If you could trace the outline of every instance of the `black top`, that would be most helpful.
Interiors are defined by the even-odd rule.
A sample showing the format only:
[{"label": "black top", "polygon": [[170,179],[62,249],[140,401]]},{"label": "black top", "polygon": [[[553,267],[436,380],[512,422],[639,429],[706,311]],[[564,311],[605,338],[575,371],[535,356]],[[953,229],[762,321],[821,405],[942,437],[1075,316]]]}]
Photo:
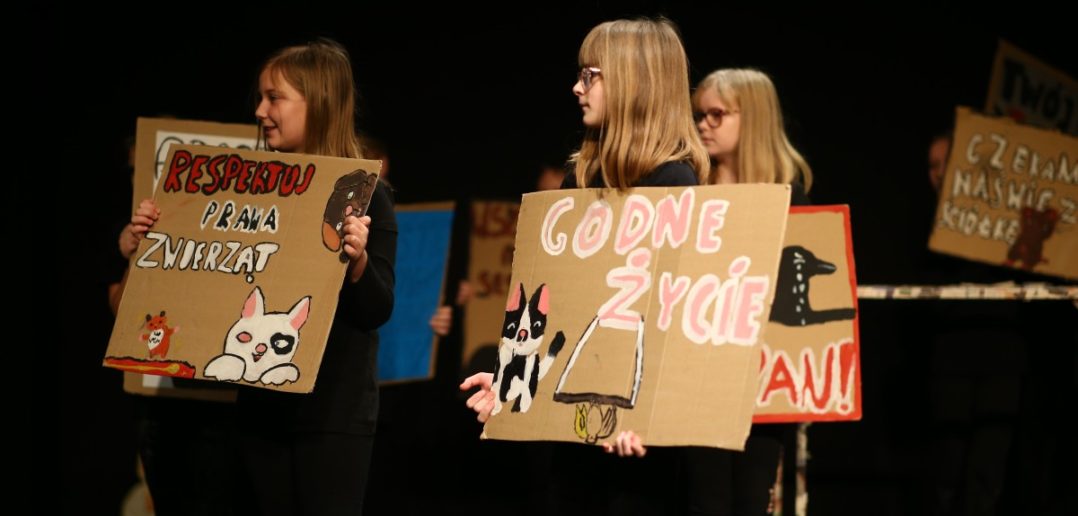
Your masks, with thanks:
[{"label": "black top", "polygon": [[[672,162],[664,162],[651,172],[641,178],[633,187],[648,187],[659,186],[672,187],[695,186],[699,185],[697,173],[690,165],[684,162]],[[561,187],[562,189],[577,188],[577,182],[574,174],[567,173]],[[600,188],[604,186],[601,174],[595,174],[592,179],[589,188]]]},{"label": "black top", "polygon": [[[665,162],[654,170],[640,179],[634,187],[664,186],[669,187],[698,186],[698,178],[693,168],[685,162]],[[803,206],[812,204],[803,186],[798,180],[791,184],[791,206]],[[577,187],[576,176],[571,173],[567,173],[560,188],[565,189]],[[603,187],[601,174],[595,174],[591,181],[590,188],[599,188]]]},{"label": "black top", "polygon": [[355,284],[346,278],[339,294],[339,300],[314,390],[308,395],[244,387],[239,394],[240,431],[276,432],[287,431],[322,431],[358,434],[374,434],[378,411],[377,366],[378,328],[390,318],[394,300],[394,269],[398,231],[392,198],[387,186],[380,182],[373,193],[368,213],[372,219],[367,247],[368,261],[364,274]]},{"label": "black top", "polygon": [[804,186],[799,181],[795,181],[790,184],[791,188],[791,199],[790,206],[807,206],[813,204],[805,191]]}]

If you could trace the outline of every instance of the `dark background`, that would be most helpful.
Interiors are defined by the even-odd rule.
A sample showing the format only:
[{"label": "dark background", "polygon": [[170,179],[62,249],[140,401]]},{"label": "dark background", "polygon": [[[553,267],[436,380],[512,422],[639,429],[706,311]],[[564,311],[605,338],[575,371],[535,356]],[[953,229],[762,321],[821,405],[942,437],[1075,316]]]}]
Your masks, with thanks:
[{"label": "dark background", "polygon": [[[407,202],[478,197],[512,197],[532,188],[537,160],[563,160],[580,140],[580,113],[571,91],[577,70],[576,53],[587,31],[599,21],[625,16],[666,14],[680,26],[689,58],[692,84],[719,67],[755,67],[771,75],[779,92],[790,137],[814,169],[817,184],[810,195],[817,204],[846,203],[851,207],[859,283],[863,284],[1038,279],[938,262],[924,249],[935,201],[927,180],[926,149],[932,135],[950,126],[956,104],[983,108],[996,43],[1001,37],[1076,77],[1074,24],[1056,8],[1025,2],[1006,7],[969,9],[956,5],[905,8],[901,13],[819,9],[689,7],[661,2],[538,2],[485,8],[410,4],[341,6],[261,5],[243,10],[178,9],[167,14],[131,10],[122,14],[49,8],[36,19],[57,43],[33,69],[58,89],[40,109],[63,127],[61,158],[77,167],[65,167],[65,181],[77,182],[88,205],[72,243],[86,260],[63,285],[66,314],[59,426],[64,512],[112,513],[134,478],[133,403],[121,392],[121,373],[98,367],[112,326],[104,289],[130,193],[124,139],[134,133],[136,117],[169,114],[180,118],[253,123],[255,78],[262,60],[275,49],[325,35],[339,40],[351,51],[361,97],[359,127],[388,145],[398,199]],[[812,426],[810,430],[809,505],[814,514],[922,514],[931,506],[932,447],[930,338],[925,337],[941,303],[862,302],[863,422]],[[477,442],[478,428],[455,393],[459,344],[444,344],[436,381],[386,388],[370,500],[373,512],[460,512],[503,495],[479,486],[507,445]],[[1012,307],[1023,332],[1021,410],[1004,417],[1016,436],[1008,456],[1002,508],[1023,513],[1027,503],[1051,512],[1073,497],[1075,459],[1072,433],[1053,423],[1059,411],[1074,410],[1076,369],[1075,310],[1067,303],[1035,303]]]}]

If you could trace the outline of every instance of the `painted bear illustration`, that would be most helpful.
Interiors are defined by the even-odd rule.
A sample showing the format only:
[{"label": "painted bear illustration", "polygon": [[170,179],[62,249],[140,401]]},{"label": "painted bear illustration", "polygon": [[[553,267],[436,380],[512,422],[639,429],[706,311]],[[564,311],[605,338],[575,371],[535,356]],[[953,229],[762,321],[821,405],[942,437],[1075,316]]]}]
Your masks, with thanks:
[{"label": "painted bear illustration", "polygon": [[145,327],[147,332],[141,335],[140,339],[146,342],[149,348],[149,357],[154,357],[165,358],[170,346],[170,339],[173,334],[179,331],[179,326],[169,328],[165,311],[161,311],[158,316],[152,316],[147,313]]},{"label": "painted bear illustration", "polygon": [[328,200],[324,211],[322,232],[323,242],[326,248],[334,252],[341,251],[343,236],[343,223],[346,216],[353,215],[360,217],[365,214],[378,180],[378,174],[369,174],[366,170],[358,169],[338,179]]},{"label": "painted bear illustration", "polygon": [[1040,212],[1030,207],[1023,208],[1019,234],[1014,243],[1009,249],[1007,255],[1006,265],[1013,266],[1018,262],[1022,262],[1022,269],[1031,270],[1040,263],[1048,263],[1047,259],[1043,257],[1043,244],[1052,234],[1059,219],[1059,212],[1051,207]]},{"label": "painted bear illustration", "polygon": [[538,383],[547,373],[564,344],[565,338],[563,332],[558,331],[551,343],[545,356],[540,361],[538,352],[544,338],[550,306],[550,289],[543,283],[528,300],[524,287],[521,282],[511,294],[507,304],[502,337],[497,359],[492,389],[496,394],[492,415],[500,412],[503,404],[516,399],[512,412],[527,412],[536,394]]},{"label": "painted bear illustration", "polygon": [[303,297],[286,313],[276,312],[266,313],[264,309],[264,298],[260,288],[256,287],[244,303],[240,318],[233,325],[225,338],[224,353],[211,360],[205,367],[204,376],[224,381],[237,381],[241,379],[249,383],[276,385],[297,381],[300,375],[298,367],[291,363],[299,344],[300,330],[308,318],[311,296]]},{"label": "painted bear illustration", "polygon": [[816,311],[809,305],[809,281],[813,276],[832,274],[836,269],[835,265],[818,258],[809,250],[800,246],[788,246],[783,249],[775,295],[769,320],[788,326],[801,326],[824,323],[832,321],[853,319],[856,312],[853,308],[832,309]]}]

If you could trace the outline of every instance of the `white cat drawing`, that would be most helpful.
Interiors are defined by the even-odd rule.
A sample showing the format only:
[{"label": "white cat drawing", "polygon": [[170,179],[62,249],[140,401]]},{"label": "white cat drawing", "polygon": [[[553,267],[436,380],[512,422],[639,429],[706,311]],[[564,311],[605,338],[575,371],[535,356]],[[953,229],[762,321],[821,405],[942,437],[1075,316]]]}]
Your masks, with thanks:
[{"label": "white cat drawing", "polygon": [[311,296],[303,297],[287,313],[279,312],[265,313],[265,303],[261,289],[257,286],[245,301],[240,317],[229,330],[224,345],[224,353],[208,362],[203,373],[206,377],[224,381],[240,381],[276,385],[297,381],[300,375],[298,367],[291,363],[299,344],[300,330],[308,318]]}]

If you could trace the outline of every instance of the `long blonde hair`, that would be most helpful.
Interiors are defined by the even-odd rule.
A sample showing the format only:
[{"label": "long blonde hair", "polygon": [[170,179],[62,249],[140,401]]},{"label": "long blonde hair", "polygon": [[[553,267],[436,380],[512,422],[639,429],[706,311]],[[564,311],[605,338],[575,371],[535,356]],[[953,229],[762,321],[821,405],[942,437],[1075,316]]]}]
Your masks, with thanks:
[{"label": "long blonde hair", "polygon": [[355,129],[356,94],[349,54],[345,48],[335,41],[323,38],[313,42],[281,49],[267,60],[263,67],[275,79],[279,74],[304,97],[307,105],[304,153],[338,157],[358,158],[362,157]]},{"label": "long blonde hair", "polygon": [[633,186],[644,176],[663,163],[670,161],[686,161],[696,170],[701,180],[708,167],[708,156],[692,120],[692,108],[688,92],[688,68],[686,55],[675,26],[667,19],[611,20],[596,26],[586,37],[579,51],[579,66],[600,67],[604,99],[604,119],[598,128],[587,128],[581,148],[572,157],[578,186],[587,187],[596,174],[601,174],[604,186],[624,190]]},{"label": "long blonde hair", "polygon": [[[811,187],[813,178],[811,169],[799,152],[792,146],[785,133],[782,114],[776,90],[770,78],[762,72],[752,69],[720,69],[710,74],[700,82],[693,96],[694,105],[698,105],[700,96],[705,91],[714,91],[729,108],[740,112],[740,130],[738,144],[738,181],[742,183],[770,183],[789,184],[800,178],[807,193]],[[718,167],[713,165],[707,179],[708,184],[717,182]]]}]

